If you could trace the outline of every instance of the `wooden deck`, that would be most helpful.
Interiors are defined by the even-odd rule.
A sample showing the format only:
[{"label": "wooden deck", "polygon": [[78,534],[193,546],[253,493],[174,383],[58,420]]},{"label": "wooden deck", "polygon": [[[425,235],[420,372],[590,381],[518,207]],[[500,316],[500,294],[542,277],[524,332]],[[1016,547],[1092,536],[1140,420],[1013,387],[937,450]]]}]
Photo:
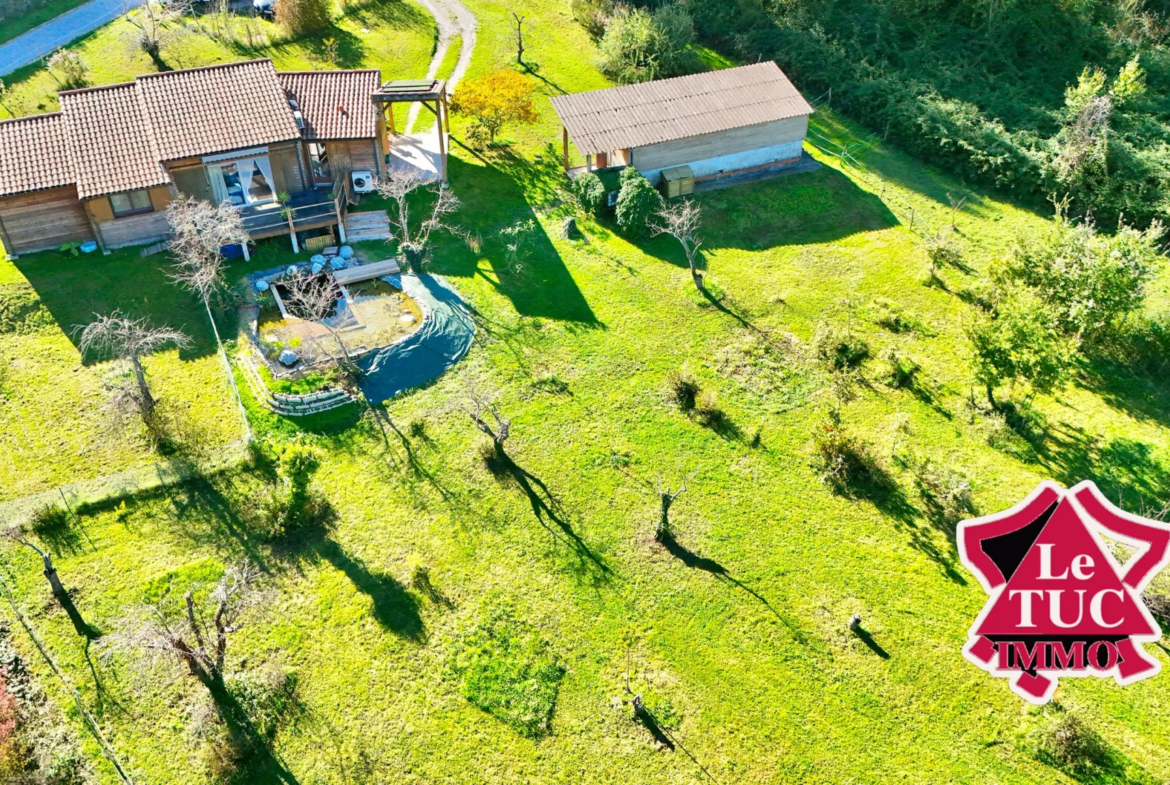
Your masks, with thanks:
[{"label": "wooden deck", "polygon": [[[327,189],[316,189],[293,197],[284,206],[276,203],[241,209],[244,227],[254,240],[342,224],[342,216],[339,210],[338,200],[329,198]],[[285,208],[289,209],[289,214],[285,215]]]},{"label": "wooden deck", "polygon": [[342,285],[354,283],[388,275],[401,273],[401,268],[399,263],[395,258],[352,267],[334,272],[333,276],[336,283]]}]

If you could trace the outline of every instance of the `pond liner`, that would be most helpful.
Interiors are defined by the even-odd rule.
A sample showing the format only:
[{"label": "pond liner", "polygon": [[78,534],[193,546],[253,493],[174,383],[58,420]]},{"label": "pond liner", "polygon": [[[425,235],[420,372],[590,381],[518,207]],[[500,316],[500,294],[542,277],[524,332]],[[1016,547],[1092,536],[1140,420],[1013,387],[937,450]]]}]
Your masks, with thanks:
[{"label": "pond liner", "polygon": [[368,401],[377,405],[405,391],[422,385],[440,376],[461,359],[470,347],[475,333],[475,325],[465,303],[453,286],[441,277],[427,274],[416,275],[404,273],[400,275],[386,275],[381,279],[400,289],[419,304],[425,315],[423,323],[417,331],[398,343],[363,355],[356,362],[364,373],[359,384]]}]

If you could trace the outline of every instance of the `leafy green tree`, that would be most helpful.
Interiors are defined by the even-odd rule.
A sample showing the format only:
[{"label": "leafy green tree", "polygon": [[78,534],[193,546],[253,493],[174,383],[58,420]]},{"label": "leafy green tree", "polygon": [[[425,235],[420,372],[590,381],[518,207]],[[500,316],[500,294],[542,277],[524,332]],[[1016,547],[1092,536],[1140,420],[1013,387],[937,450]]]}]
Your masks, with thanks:
[{"label": "leafy green tree", "polygon": [[621,184],[616,206],[616,221],[620,230],[634,237],[645,237],[649,231],[649,222],[658,212],[662,203],[661,195],[637,169],[631,166],[622,171],[620,180]]},{"label": "leafy green tree", "polygon": [[984,386],[989,403],[996,411],[1001,407],[995,396],[995,389],[1008,383],[1026,382],[1034,392],[1048,393],[1064,385],[1070,377],[1076,342],[1061,331],[1057,311],[1026,288],[1018,287],[1009,291],[998,304],[994,316],[982,318],[967,329],[972,346],[975,376],[978,383]]},{"label": "leafy green tree", "polygon": [[1113,236],[1099,233],[1091,219],[1074,224],[1063,214],[1063,205],[1051,231],[1041,239],[1018,243],[992,271],[997,284],[1019,283],[1030,287],[1051,309],[1062,332],[1079,340],[1096,341],[1115,333],[1129,315],[1139,310],[1144,302],[1147,285],[1161,265],[1160,246],[1165,230],[1156,220],[1144,231],[1122,224]]}]

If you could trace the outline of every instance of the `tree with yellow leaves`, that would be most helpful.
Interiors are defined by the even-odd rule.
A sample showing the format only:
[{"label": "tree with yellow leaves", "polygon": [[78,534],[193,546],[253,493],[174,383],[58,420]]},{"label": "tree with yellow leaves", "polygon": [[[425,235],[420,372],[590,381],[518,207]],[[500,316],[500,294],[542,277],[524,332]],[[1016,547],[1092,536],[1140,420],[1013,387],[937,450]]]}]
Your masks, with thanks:
[{"label": "tree with yellow leaves", "polygon": [[531,80],[512,70],[503,70],[463,84],[452,100],[451,106],[454,111],[474,119],[468,136],[475,144],[494,143],[498,134],[507,122],[534,123],[537,119],[533,98],[534,85]]}]

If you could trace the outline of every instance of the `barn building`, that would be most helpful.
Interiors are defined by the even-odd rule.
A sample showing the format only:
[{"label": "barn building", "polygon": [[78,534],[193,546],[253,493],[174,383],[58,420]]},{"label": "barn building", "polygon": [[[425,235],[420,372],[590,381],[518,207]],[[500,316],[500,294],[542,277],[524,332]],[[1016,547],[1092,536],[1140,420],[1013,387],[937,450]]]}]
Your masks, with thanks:
[{"label": "barn building", "polygon": [[569,141],[586,157],[586,169],[592,171],[633,166],[656,185],[663,171],[688,166],[697,182],[755,169],[780,166],[800,160],[812,108],[774,61],[557,97],[550,99],[563,125],[564,163],[569,172]]}]

